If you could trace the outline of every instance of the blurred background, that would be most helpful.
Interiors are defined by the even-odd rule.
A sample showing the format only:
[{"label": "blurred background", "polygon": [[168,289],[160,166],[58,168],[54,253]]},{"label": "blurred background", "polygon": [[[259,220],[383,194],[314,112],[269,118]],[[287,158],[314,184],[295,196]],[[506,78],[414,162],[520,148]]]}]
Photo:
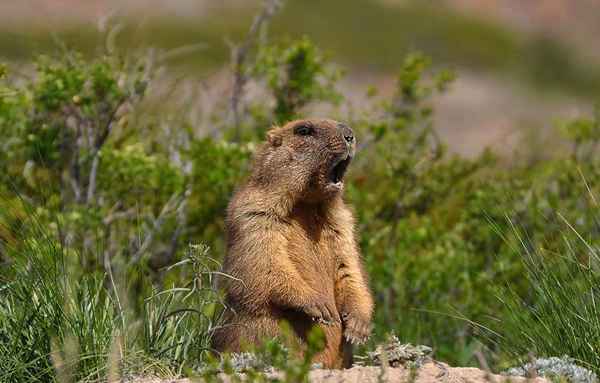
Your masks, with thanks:
[{"label": "blurred background", "polygon": [[[524,134],[533,135],[540,140],[552,141],[552,131],[546,128],[553,118],[575,116],[587,112],[600,83],[600,62],[598,2],[594,0],[495,1],[477,0],[414,1],[406,0],[327,0],[293,0],[287,2],[270,27],[273,36],[308,36],[327,52],[332,60],[346,68],[346,75],[341,84],[345,96],[359,104],[369,86],[374,85],[385,95],[392,92],[395,73],[407,52],[420,51],[432,57],[435,66],[453,68],[459,74],[450,96],[442,97],[436,104],[437,129],[452,150],[469,156],[478,153],[487,146],[508,154]],[[217,81],[230,55],[228,42],[236,42],[245,34],[261,2],[254,0],[179,0],[146,2],[133,0],[120,1],[28,0],[1,2],[0,7],[0,58],[17,62],[27,61],[36,54],[53,50],[56,40],[88,53],[98,48],[103,29],[116,17],[121,25],[117,38],[119,46],[134,49],[149,46],[165,49],[173,49],[192,45],[198,49],[171,61],[171,69],[210,82]],[[221,81],[223,87],[228,87],[228,81]]]},{"label": "blurred background", "polygon": [[[345,197],[355,210],[357,235],[376,302],[373,337],[356,352],[363,355],[395,334],[401,341],[432,346],[436,358],[454,365],[490,366],[496,372],[537,357],[567,356],[600,374],[600,219],[600,103],[600,3],[596,0],[447,0],[431,1],[387,0],[150,1],[0,0],[0,367],[0,381],[66,381],[61,374],[71,374],[80,381],[110,381],[114,365],[120,375],[192,376],[212,363],[209,342],[224,306],[213,276],[226,252],[224,213],[232,194],[248,175],[251,158],[270,126],[305,116],[325,116],[349,122],[356,133],[360,147],[346,178]],[[73,361],[71,370],[57,368],[56,354]],[[281,4],[252,34],[251,24]]]}]

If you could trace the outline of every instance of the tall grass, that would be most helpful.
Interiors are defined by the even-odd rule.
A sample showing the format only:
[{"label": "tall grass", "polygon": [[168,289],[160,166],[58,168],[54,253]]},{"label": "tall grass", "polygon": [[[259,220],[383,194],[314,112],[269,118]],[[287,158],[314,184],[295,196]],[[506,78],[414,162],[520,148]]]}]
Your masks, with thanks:
[{"label": "tall grass", "polygon": [[[0,367],[0,382],[102,381],[137,375],[174,376],[198,367],[209,351],[210,338],[220,303],[219,298],[212,288],[212,269],[219,265],[212,265],[206,247],[190,246],[187,257],[166,272],[180,272],[179,281],[188,281],[187,285],[162,289],[158,285],[139,307],[127,297],[130,287],[122,276],[130,272],[106,265],[106,272],[85,272],[78,266],[80,261],[78,254],[63,246],[32,216],[26,219],[12,239],[0,236],[0,259],[5,260],[0,269]],[[3,232],[14,232],[14,228],[4,228]]]},{"label": "tall grass", "polygon": [[532,243],[519,227],[513,224],[513,232],[523,255],[523,262],[526,270],[524,276],[530,287],[529,294],[518,294],[508,286],[501,298],[506,308],[506,315],[501,322],[500,327],[502,349],[512,355],[515,360],[522,360],[529,357],[571,356],[579,364],[596,372],[600,373],[600,255],[597,245],[597,231],[593,233],[580,233],[575,224],[568,221],[558,212],[558,220],[564,225],[562,253],[558,254],[546,250],[541,246]]}]

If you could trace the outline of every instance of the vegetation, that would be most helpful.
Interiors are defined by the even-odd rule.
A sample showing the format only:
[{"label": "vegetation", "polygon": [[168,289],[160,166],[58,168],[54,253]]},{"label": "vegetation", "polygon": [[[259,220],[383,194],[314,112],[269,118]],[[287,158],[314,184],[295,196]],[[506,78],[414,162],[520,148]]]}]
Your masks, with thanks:
[{"label": "vegetation", "polygon": [[[515,161],[508,165],[488,152],[470,160],[449,153],[433,126],[433,96],[451,90],[453,73],[432,68],[430,59],[420,53],[407,55],[399,69],[394,95],[384,100],[373,89],[369,105],[351,107],[334,86],[341,73],[310,40],[260,41],[237,68],[246,83],[251,83],[262,96],[250,100],[240,86],[238,120],[231,120],[230,99],[217,100],[213,109],[203,111],[211,128],[200,133],[181,102],[163,103],[166,67],[154,54],[123,54],[110,44],[91,59],[66,49],[56,56],[38,57],[33,75],[21,80],[3,67],[0,71],[0,196],[0,381],[103,381],[123,375],[211,375],[217,363],[210,355],[209,343],[222,304],[213,282],[224,252],[223,211],[236,185],[247,175],[250,157],[269,125],[302,115],[314,102],[331,104],[334,116],[350,123],[359,138],[359,150],[347,183],[347,198],[355,208],[362,249],[376,299],[375,333],[364,352],[394,332],[401,341],[432,345],[438,358],[454,364],[474,364],[482,354],[498,369],[527,357],[530,351],[541,357],[567,354],[599,373],[597,290],[598,214],[595,197],[600,189],[600,161],[595,150],[600,139],[600,116],[558,124],[573,149],[568,157],[543,161]],[[287,353],[275,343],[261,351],[293,381],[305,379],[310,359],[288,363]],[[174,87],[166,92],[176,99],[181,88]],[[320,340],[315,334],[310,352],[317,350]]]},{"label": "vegetation", "polygon": [[[596,303],[598,296],[598,250],[593,235],[580,233],[576,227],[580,225],[568,221],[559,213],[564,232],[560,235],[562,242],[559,253],[553,253],[543,246],[533,245],[519,227],[514,228],[516,235],[516,246],[520,246],[525,266],[525,276],[531,289],[527,294],[518,294],[510,285],[506,286],[502,298],[508,311],[504,321],[499,329],[503,334],[499,344],[516,356],[532,353],[536,355],[556,355],[558,351],[573,358],[580,365],[597,372],[600,361],[596,349],[599,339],[598,309]],[[595,202],[591,209],[597,214],[599,209]]]},{"label": "vegetation", "polygon": [[[292,1],[287,2],[270,27],[274,35],[289,34],[296,38],[306,35],[335,56],[336,60],[354,68],[365,68],[395,70],[415,47],[419,47],[439,65],[454,66],[464,64],[475,71],[503,76],[515,76],[526,84],[545,91],[565,91],[578,96],[594,96],[600,82],[598,66],[586,61],[586,57],[571,46],[556,41],[541,33],[522,34],[489,20],[484,20],[458,12],[445,4],[417,1],[395,2],[391,5],[377,0],[358,1],[330,0],[326,2],[312,0]],[[243,36],[260,1],[246,1],[244,6],[211,8],[208,16],[199,20],[193,17],[176,20],[152,16],[140,24],[135,13],[129,23],[119,24],[115,34],[123,46],[133,50],[151,46],[167,50],[177,50],[183,45],[197,53],[185,56],[175,55],[169,60],[176,69],[209,72],[227,63],[230,51],[226,41],[235,41]],[[50,25],[33,22],[26,28],[10,28],[10,23],[0,29],[0,48],[6,58],[32,59],[32,53],[41,50],[45,53],[53,51],[57,37],[89,56],[96,54],[96,46],[105,31],[98,31],[94,23],[61,22]],[[314,17],[317,8],[319,17]]]}]

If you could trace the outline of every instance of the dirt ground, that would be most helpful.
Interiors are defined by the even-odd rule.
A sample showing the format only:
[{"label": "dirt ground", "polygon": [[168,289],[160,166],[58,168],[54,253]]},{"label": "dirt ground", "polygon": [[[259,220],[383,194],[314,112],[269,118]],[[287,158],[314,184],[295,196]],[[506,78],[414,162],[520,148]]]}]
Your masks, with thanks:
[{"label": "dirt ground", "polygon": [[[384,370],[379,367],[362,367],[356,366],[350,369],[342,370],[334,370],[318,369],[310,371],[309,382],[328,383],[365,382],[363,383],[393,382],[433,383],[437,382],[450,383],[473,383],[484,382],[499,383],[503,382],[520,383],[526,381],[530,383],[548,383],[549,381],[543,378],[528,379],[520,377],[509,377],[487,373],[481,369],[473,368],[450,367],[444,363],[436,362],[428,362],[415,371],[405,367],[389,368]],[[193,383],[190,379],[170,380],[145,378],[133,381],[137,383]],[[222,381],[227,383],[235,381],[227,377],[222,377]],[[273,374],[272,378],[283,378],[283,374]]]}]

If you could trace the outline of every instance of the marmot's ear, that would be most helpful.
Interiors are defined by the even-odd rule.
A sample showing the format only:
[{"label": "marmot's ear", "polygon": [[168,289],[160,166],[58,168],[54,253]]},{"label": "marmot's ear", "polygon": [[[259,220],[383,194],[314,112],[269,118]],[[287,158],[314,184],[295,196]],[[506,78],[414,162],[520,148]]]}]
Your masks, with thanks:
[{"label": "marmot's ear", "polygon": [[280,146],[282,143],[282,139],[278,132],[273,131],[269,131],[268,133],[267,131],[267,139],[271,146],[276,147]]}]

